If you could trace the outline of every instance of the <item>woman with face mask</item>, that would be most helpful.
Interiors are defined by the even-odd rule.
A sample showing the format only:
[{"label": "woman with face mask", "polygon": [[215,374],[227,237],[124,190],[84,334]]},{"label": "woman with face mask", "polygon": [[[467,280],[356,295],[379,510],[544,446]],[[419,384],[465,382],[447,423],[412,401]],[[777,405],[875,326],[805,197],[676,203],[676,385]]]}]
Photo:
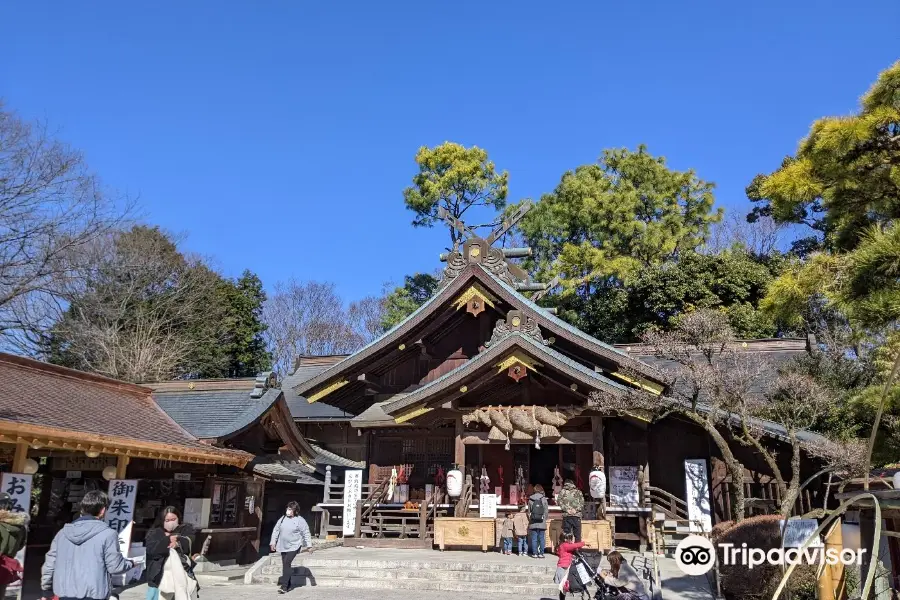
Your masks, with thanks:
[{"label": "woman with face mask", "polygon": [[311,547],[311,535],[307,522],[299,514],[299,505],[293,501],[288,503],[284,515],[278,520],[273,531],[270,543],[271,552],[281,552],[283,570],[282,575],[278,582],[279,588],[279,593],[285,593],[290,590],[293,570],[292,564],[293,560],[302,547]]},{"label": "woman with face mask", "polygon": [[170,555],[170,550],[174,548],[182,559],[182,563],[187,566],[186,570],[192,569],[193,563],[191,556],[195,532],[191,525],[183,523],[181,513],[175,506],[167,506],[159,513],[154,527],[149,530],[145,539],[146,554],[147,600],[159,600],[159,588],[164,572],[166,562]]}]

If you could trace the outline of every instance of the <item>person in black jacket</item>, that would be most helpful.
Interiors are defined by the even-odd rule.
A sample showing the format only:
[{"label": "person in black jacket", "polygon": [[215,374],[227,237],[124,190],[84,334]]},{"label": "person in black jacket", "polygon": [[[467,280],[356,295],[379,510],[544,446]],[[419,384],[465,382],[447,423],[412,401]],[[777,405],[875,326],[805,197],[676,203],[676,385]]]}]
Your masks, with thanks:
[{"label": "person in black jacket", "polygon": [[159,513],[156,524],[148,532],[145,539],[146,555],[147,600],[159,600],[159,587],[166,561],[169,557],[169,551],[174,548],[183,557],[182,561],[191,564],[192,547],[195,533],[192,525],[183,523],[181,513],[175,506],[167,506]]}]

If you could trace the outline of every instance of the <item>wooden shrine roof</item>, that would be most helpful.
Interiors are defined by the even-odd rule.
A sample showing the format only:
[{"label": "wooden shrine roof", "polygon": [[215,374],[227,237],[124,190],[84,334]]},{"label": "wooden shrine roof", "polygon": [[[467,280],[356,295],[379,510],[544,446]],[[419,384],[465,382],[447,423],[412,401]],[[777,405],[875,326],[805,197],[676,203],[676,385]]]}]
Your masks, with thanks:
[{"label": "wooden shrine roof", "polygon": [[61,449],[86,450],[93,449],[104,453],[149,458],[166,458],[179,461],[230,465],[244,467],[253,456],[241,451],[214,447],[201,441],[172,420],[154,401],[149,388],[0,352],[0,441],[15,442],[24,441],[34,445]]},{"label": "wooden shrine roof", "polygon": [[[522,333],[512,333],[471,359],[461,366],[401,398],[385,404],[383,408],[386,413],[400,420],[404,414],[418,406],[425,407],[436,399],[441,391],[455,388],[483,369],[496,370],[497,364],[516,350],[521,350],[541,364],[540,369],[550,368],[561,372],[570,380],[578,382],[572,385],[582,385],[585,393],[602,390],[613,394],[625,394],[629,388],[568,358],[551,348]],[[496,377],[508,377],[505,367],[494,373]],[[465,394],[475,390],[467,388]]]},{"label": "wooden shrine roof", "polygon": [[[192,434],[199,438],[221,443],[240,434],[265,420],[271,421],[282,443],[290,447],[301,460],[311,464],[316,456],[316,452],[308,443],[297,428],[288,408],[282,391],[272,373],[261,373],[256,379],[214,380],[216,385],[210,385],[204,380],[169,382],[153,385],[158,389],[153,394],[155,401],[169,416]],[[230,388],[227,381],[234,381]]]},{"label": "wooden shrine roof", "polygon": [[[418,352],[414,345],[427,330],[430,322],[441,315],[457,314],[452,305],[475,288],[534,319],[544,335],[560,347],[566,345],[593,359],[594,363],[603,363],[609,368],[625,370],[635,373],[660,386],[666,386],[665,376],[645,362],[588,335],[537,306],[508,284],[495,277],[478,264],[470,264],[462,272],[398,325],[355,353],[294,386],[292,392],[313,402],[326,395],[330,387],[343,385],[345,376],[365,371],[366,362],[395,353]],[[337,408],[347,408],[336,403]]]}]

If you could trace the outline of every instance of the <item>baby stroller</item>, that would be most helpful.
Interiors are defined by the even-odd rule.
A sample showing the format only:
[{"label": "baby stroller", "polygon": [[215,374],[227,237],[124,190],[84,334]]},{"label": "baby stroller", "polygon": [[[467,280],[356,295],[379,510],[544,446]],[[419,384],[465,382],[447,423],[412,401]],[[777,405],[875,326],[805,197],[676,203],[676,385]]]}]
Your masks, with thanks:
[{"label": "baby stroller", "polygon": [[[619,591],[615,588],[607,585],[599,574],[580,552],[574,552],[573,558],[565,588],[566,594],[580,595],[582,600],[603,600],[607,598],[613,598],[619,595]],[[592,597],[589,587],[594,584],[597,588]]]}]

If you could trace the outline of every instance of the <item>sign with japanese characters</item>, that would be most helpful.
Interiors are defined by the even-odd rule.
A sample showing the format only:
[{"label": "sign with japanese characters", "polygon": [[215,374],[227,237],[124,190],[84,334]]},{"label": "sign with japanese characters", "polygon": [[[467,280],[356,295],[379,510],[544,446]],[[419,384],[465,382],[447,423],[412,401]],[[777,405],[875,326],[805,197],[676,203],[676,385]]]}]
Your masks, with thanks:
[{"label": "sign with japanese characters", "polygon": [[29,513],[31,501],[32,475],[28,474],[14,473],[3,473],[0,485],[0,490],[10,495],[13,503],[12,511]]},{"label": "sign with japanese characters", "polygon": [[687,459],[685,463],[686,497],[691,532],[710,532],[712,527],[710,492],[707,474],[707,463],[705,459]]},{"label": "sign with japanese characters", "polygon": [[634,466],[613,466],[609,468],[610,476],[610,503],[614,506],[637,506],[639,502],[638,467]]},{"label": "sign with japanese characters", "polygon": [[352,536],[355,534],[357,502],[361,499],[362,493],[362,470],[346,470],[345,477],[343,507],[343,536]]},{"label": "sign with japanese characters", "polygon": [[108,525],[117,532],[120,550],[127,559],[130,547],[138,480],[110,480],[108,493],[110,504],[106,512],[105,519]]},{"label": "sign with japanese characters", "polygon": [[480,508],[480,518],[490,518],[495,519],[497,516],[497,494],[480,494],[479,504]]},{"label": "sign with japanese characters", "polygon": [[[10,495],[13,503],[12,512],[23,512],[30,515],[32,479],[32,475],[28,474],[14,473],[2,473],[2,478],[0,478],[0,491]],[[22,548],[15,557],[18,562],[24,567],[25,561],[25,548]],[[8,589],[13,590],[21,587],[21,580],[8,585]]]}]

